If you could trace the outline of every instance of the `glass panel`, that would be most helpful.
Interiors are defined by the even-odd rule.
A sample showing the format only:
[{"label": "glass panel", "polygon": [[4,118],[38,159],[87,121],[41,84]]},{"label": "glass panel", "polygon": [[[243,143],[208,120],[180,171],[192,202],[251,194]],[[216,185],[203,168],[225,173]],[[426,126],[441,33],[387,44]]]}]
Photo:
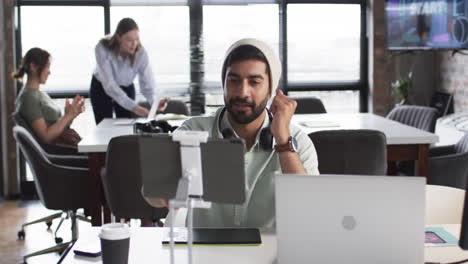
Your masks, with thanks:
[{"label": "glass panel", "polygon": [[240,39],[245,38],[256,38],[264,41],[270,45],[278,52],[279,34],[278,4],[263,4],[261,5],[233,6],[203,6],[203,25],[205,57],[205,80],[212,83],[216,88],[207,92],[222,92],[221,88],[221,69],[225,53],[231,44]]},{"label": "glass panel", "polygon": [[[113,33],[119,21],[125,17],[132,17],[137,23],[140,30],[140,39],[148,54],[155,78],[158,91],[168,96],[187,92],[190,79],[189,50],[189,10],[187,6],[131,6],[129,7],[111,7],[111,32]],[[138,86],[138,82],[134,81],[135,85]]]},{"label": "glass panel", "polygon": [[288,54],[288,82],[337,82],[355,81],[359,80],[360,68],[360,6],[347,4],[289,4],[287,8]]},{"label": "glass panel", "polygon": [[236,5],[245,5],[249,4],[268,3],[276,3],[279,1],[277,0],[203,0],[203,4],[210,4],[229,5],[229,4]]},{"label": "glass panel", "polygon": [[23,6],[21,10],[22,49],[23,55],[32,47],[39,47],[45,49],[52,55],[51,73],[47,82],[42,88],[47,91],[59,91],[88,90],[95,65],[94,48],[97,42],[104,34],[104,16],[102,7],[72,7],[50,6],[45,7],[37,6]]},{"label": "glass panel", "polygon": [[120,5],[123,6],[134,6],[139,5],[143,6],[143,5],[147,6],[152,5],[172,5],[170,6],[179,5],[187,5],[188,0],[110,0],[110,4],[116,6]]},{"label": "glass panel", "polygon": [[328,114],[329,113],[359,113],[359,91],[311,91],[309,92],[289,92],[288,96],[296,97],[309,96],[313,96],[319,98],[323,103]]}]

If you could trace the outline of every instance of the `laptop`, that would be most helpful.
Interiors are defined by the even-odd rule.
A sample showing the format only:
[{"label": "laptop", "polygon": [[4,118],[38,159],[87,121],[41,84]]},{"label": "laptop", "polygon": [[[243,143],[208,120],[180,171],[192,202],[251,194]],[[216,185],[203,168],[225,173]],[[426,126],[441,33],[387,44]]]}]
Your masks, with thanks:
[{"label": "laptop", "polygon": [[149,113],[147,117],[140,117],[128,119],[124,119],[118,120],[113,123],[115,125],[132,125],[138,122],[143,122],[141,123],[148,122],[155,119],[155,117],[159,103],[160,99],[158,98],[160,97],[155,95],[153,98],[153,102],[149,111]]},{"label": "laptop", "polygon": [[276,204],[276,223],[278,246],[278,264],[293,263],[297,264],[306,263],[331,263],[387,264],[424,263],[425,191],[425,178],[420,177],[330,175],[313,176],[307,175],[292,175],[284,174],[275,176]]}]

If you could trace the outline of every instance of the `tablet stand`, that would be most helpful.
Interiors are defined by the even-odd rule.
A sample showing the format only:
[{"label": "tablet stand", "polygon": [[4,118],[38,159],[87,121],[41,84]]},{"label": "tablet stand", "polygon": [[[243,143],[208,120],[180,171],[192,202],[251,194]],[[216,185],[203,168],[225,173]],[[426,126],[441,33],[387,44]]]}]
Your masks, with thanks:
[{"label": "tablet stand", "polygon": [[174,199],[169,200],[169,211],[171,220],[169,238],[170,236],[170,254],[171,264],[175,264],[174,253],[174,209],[179,208],[186,207],[188,212],[187,217],[187,234],[188,256],[188,263],[192,264],[193,229],[193,207],[202,208],[210,208],[212,203],[203,201],[203,187],[202,164],[200,144],[207,142],[208,136],[208,132],[204,131],[177,131],[172,134],[173,141],[178,141],[180,145],[182,176],[179,180],[177,188],[176,195]]}]

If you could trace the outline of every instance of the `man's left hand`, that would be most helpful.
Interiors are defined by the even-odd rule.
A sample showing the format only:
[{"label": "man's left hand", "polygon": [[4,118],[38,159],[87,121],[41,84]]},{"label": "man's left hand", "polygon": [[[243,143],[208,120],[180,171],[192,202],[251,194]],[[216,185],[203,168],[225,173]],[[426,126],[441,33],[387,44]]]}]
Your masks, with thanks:
[{"label": "man's left hand", "polygon": [[277,144],[286,144],[290,136],[289,127],[291,119],[295,112],[297,106],[297,102],[283,94],[282,90],[278,89],[274,98],[271,106],[270,111],[273,115],[273,120],[270,127],[272,134],[274,137]]}]

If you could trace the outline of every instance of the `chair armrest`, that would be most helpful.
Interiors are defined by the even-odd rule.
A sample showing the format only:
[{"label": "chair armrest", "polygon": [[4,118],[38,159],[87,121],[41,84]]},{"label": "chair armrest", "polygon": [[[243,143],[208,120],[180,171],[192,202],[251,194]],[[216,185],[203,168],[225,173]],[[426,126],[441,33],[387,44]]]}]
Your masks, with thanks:
[{"label": "chair armrest", "polygon": [[71,167],[88,168],[89,164],[88,163],[88,157],[86,156],[81,156],[61,155],[47,155],[52,164]]},{"label": "chair armrest", "polygon": [[44,143],[40,145],[42,145],[46,153],[56,155],[84,155],[80,153],[79,154],[77,147],[68,145],[60,144],[54,144]]},{"label": "chair armrest", "polygon": [[468,175],[468,152],[466,153],[459,153],[443,156],[433,157],[429,158],[429,171],[428,184],[432,184],[439,185],[449,186],[462,189],[465,189]]},{"label": "chair armrest", "polygon": [[429,157],[444,156],[457,153],[456,152],[455,149],[455,145],[446,145],[448,146],[444,146],[434,147],[429,149]]}]

